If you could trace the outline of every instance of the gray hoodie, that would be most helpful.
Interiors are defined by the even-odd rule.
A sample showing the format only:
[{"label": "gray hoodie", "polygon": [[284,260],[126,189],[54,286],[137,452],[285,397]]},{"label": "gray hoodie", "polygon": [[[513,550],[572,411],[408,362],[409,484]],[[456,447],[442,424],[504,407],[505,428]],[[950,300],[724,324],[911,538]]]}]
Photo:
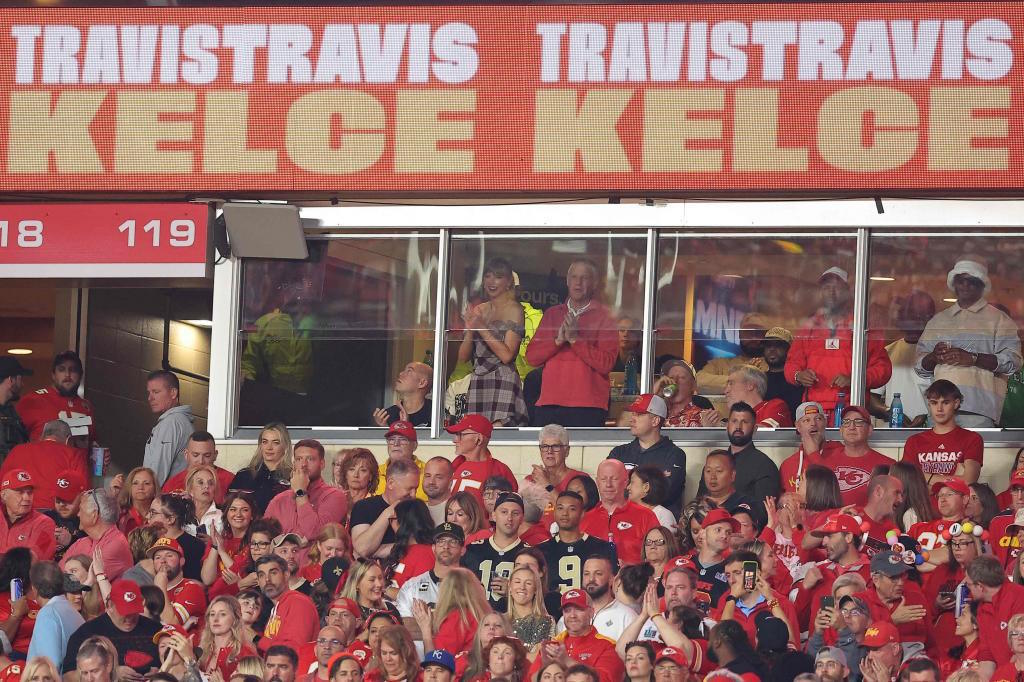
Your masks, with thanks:
[{"label": "gray hoodie", "polygon": [[156,477],[156,486],[159,491],[167,479],[187,468],[183,452],[189,438],[194,431],[193,424],[194,418],[190,405],[179,405],[162,413],[152,431],[146,444],[143,465],[153,470]]}]

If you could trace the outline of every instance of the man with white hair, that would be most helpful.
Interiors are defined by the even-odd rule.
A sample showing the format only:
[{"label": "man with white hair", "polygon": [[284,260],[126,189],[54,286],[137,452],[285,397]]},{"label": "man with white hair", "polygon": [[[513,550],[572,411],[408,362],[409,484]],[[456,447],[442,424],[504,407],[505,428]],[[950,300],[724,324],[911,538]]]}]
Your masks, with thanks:
[{"label": "man with white hair", "polygon": [[1009,316],[987,302],[984,297],[992,289],[987,267],[980,262],[966,259],[957,262],[947,275],[947,287],[956,294],[956,303],[932,317],[917,343],[917,373],[926,380],[947,379],[960,388],[963,398],[955,423],[964,428],[993,427],[1001,413],[1007,390],[1007,377],[1021,368],[1022,358],[1017,325]]},{"label": "man with white hair", "polygon": [[642,563],[642,546],[649,530],[661,524],[651,510],[625,498],[625,492],[628,481],[628,474],[624,463],[616,459],[606,459],[599,464],[597,471],[597,484],[599,495],[599,503],[584,515],[580,528],[585,533],[614,544],[621,566]]},{"label": "man with white hair", "polygon": [[[97,571],[96,576],[97,581],[111,583],[116,580],[135,563],[126,537],[116,526],[119,512],[115,498],[102,488],[84,491],[81,500],[79,513],[80,529],[87,536],[72,544],[65,552],[65,558],[81,554],[92,557],[95,549],[99,549],[102,561],[102,571]],[[62,570],[65,564],[62,560],[61,564]]]},{"label": "man with white hair", "polygon": [[752,406],[755,412],[756,424],[761,427],[776,428],[793,426],[793,421],[787,404],[779,398],[765,399],[767,388],[767,375],[755,366],[749,365],[741,365],[733,368],[729,373],[724,390],[727,404],[730,408],[737,403],[742,402]]},{"label": "man with white hair", "polygon": [[23,469],[13,469],[5,473],[0,479],[0,549],[1,553],[15,547],[28,547],[33,551],[37,560],[51,560],[56,549],[55,532],[55,524],[53,520],[34,509],[33,498],[36,483],[30,473]]}]

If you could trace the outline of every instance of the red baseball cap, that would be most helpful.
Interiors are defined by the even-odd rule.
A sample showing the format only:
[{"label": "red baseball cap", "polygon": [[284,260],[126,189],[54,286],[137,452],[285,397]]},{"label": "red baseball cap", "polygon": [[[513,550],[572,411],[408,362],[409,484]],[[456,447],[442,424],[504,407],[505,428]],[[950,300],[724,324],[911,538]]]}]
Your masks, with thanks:
[{"label": "red baseball cap", "polygon": [[5,490],[18,490],[31,487],[35,487],[31,474],[26,470],[22,469],[12,469],[5,474],[0,484],[0,491]]},{"label": "red baseball cap", "polygon": [[23,662],[15,661],[10,664],[0,672],[0,682],[20,682],[24,668]]},{"label": "red baseball cap", "polygon": [[724,522],[729,524],[732,532],[736,533],[740,532],[741,528],[739,521],[735,519],[724,509],[718,508],[709,511],[700,525],[702,529],[706,529],[713,525]]},{"label": "red baseball cap", "polygon": [[877,648],[889,643],[900,643],[900,636],[898,630],[891,622],[879,620],[875,620],[864,632],[861,645],[870,648]]},{"label": "red baseball cap", "polygon": [[344,610],[353,615],[356,619],[358,621],[362,619],[362,614],[360,609],[356,602],[349,598],[339,597],[332,602],[328,610],[332,610],[336,608]]},{"label": "red baseball cap", "polygon": [[696,566],[691,557],[684,555],[680,555],[667,562],[663,571],[663,577],[667,575],[671,570],[678,568],[687,568],[696,572]]},{"label": "red baseball cap", "polygon": [[111,586],[110,598],[117,612],[123,617],[131,615],[141,615],[144,611],[144,602],[139,585],[134,581],[122,579],[118,579]]},{"label": "red baseball cap", "polygon": [[56,499],[66,502],[73,502],[81,492],[86,489],[86,483],[82,475],[78,470],[67,469],[58,473],[55,482],[56,486],[54,495]]},{"label": "red baseball cap", "polygon": [[457,424],[446,427],[446,431],[450,433],[460,433],[467,430],[472,430],[480,434],[489,439],[493,430],[493,424],[485,417],[481,414],[473,413],[464,416]]},{"label": "red baseball cap", "polygon": [[152,558],[156,551],[163,550],[167,550],[174,551],[184,558],[184,551],[177,539],[165,538],[158,538],[151,547],[146,550],[147,557]]},{"label": "red baseball cap", "polygon": [[954,477],[944,481],[943,481],[932,484],[931,489],[932,495],[936,495],[943,487],[947,487],[963,496],[969,496],[971,491],[967,483],[961,478]]},{"label": "red baseball cap", "polygon": [[419,441],[414,427],[410,422],[403,420],[399,420],[394,422],[390,425],[386,434],[385,433],[385,438],[395,435],[403,436],[412,441]]},{"label": "red baseball cap", "polygon": [[853,516],[846,514],[836,514],[828,517],[824,524],[810,533],[815,537],[823,537],[826,535],[839,532],[846,533],[851,533],[858,535],[862,533],[860,525]]},{"label": "red baseball cap", "polygon": [[686,670],[690,664],[683,652],[678,649],[671,647],[664,647],[657,655],[655,659],[655,665],[665,660],[672,661]]},{"label": "red baseball cap", "polygon": [[587,593],[582,590],[576,589],[571,589],[564,593],[561,598],[561,606],[564,610],[568,605],[582,609],[586,609],[590,607],[590,603]]},{"label": "red baseball cap", "polygon": [[663,418],[667,418],[667,405],[664,399],[658,395],[649,393],[638,396],[625,410],[639,414],[650,413]]},{"label": "red baseball cap", "polygon": [[152,640],[155,645],[164,637],[176,633],[186,637],[189,635],[179,626],[175,624],[166,624],[161,627],[161,629],[154,634]]},{"label": "red baseball cap", "polygon": [[861,406],[855,405],[851,405],[844,408],[840,416],[844,418],[851,412],[855,412],[870,424],[871,422],[871,416],[867,409]]},{"label": "red baseball cap", "polygon": [[364,669],[373,656],[373,652],[367,643],[359,639],[355,639],[348,647],[344,653],[351,655]]},{"label": "red baseball cap", "polygon": [[1017,486],[1024,487],[1024,470],[1015,470],[1011,475],[1009,481],[1009,487],[1011,488]]}]

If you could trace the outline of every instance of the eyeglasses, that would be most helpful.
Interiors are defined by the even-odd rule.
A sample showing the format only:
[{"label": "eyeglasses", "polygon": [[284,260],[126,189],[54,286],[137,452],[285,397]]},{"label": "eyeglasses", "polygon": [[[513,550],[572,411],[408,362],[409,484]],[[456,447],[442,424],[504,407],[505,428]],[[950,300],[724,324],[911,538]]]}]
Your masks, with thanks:
[{"label": "eyeglasses", "polygon": [[330,639],[320,638],[315,641],[318,646],[325,646],[329,645],[339,647],[344,644],[338,639]]},{"label": "eyeglasses", "polygon": [[864,615],[864,611],[858,608],[853,608],[849,609],[841,609],[840,612],[844,618],[853,617]]},{"label": "eyeglasses", "polygon": [[150,508],[146,513],[146,517],[149,518],[155,516],[166,516],[166,514],[161,510]]},{"label": "eyeglasses", "polygon": [[259,549],[266,549],[271,545],[271,541],[253,541],[249,544],[254,548]]},{"label": "eyeglasses", "polygon": [[956,548],[964,548],[974,546],[975,543],[972,541],[962,541],[958,542],[954,541],[949,543],[951,547]]},{"label": "eyeglasses", "polygon": [[861,419],[845,419],[841,421],[841,427],[848,427],[852,426],[860,428],[868,424],[867,420]]},{"label": "eyeglasses", "polygon": [[541,452],[556,452],[568,446],[561,444],[542,444],[538,446]]},{"label": "eyeglasses", "polygon": [[434,545],[440,547],[449,546],[454,547],[463,545],[456,538],[448,537],[443,537],[434,541]]},{"label": "eyeglasses", "polygon": [[664,546],[667,542],[663,539],[647,539],[643,542],[645,546],[658,546],[656,547]]},{"label": "eyeglasses", "polygon": [[1008,633],[1010,638],[1024,638],[1024,631],[1011,631]]}]

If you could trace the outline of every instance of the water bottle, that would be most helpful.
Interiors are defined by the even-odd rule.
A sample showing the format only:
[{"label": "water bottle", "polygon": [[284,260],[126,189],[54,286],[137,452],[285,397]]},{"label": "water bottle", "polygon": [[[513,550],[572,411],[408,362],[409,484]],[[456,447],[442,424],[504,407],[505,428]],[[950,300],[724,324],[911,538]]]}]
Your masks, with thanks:
[{"label": "water bottle", "polygon": [[903,408],[901,400],[901,393],[895,393],[891,407],[891,414],[889,424],[890,428],[901,428],[903,423]]},{"label": "water bottle", "polygon": [[833,428],[841,428],[842,413],[846,406],[846,393],[841,391],[837,395],[837,401],[834,409],[833,422]]},{"label": "water bottle", "polygon": [[628,395],[635,395],[639,393],[638,382],[638,374],[635,354],[631,354],[625,366],[625,374],[623,394]]}]

